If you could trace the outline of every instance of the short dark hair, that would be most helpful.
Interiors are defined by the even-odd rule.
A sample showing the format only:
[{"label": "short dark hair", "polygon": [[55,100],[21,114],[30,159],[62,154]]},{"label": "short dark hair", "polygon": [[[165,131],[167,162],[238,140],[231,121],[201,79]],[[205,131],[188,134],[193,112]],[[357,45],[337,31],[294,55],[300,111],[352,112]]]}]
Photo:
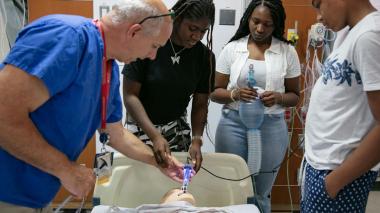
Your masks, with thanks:
[{"label": "short dark hair", "polygon": [[290,42],[283,37],[285,29],[285,25],[286,13],[281,0],[252,0],[245,11],[243,17],[241,18],[239,27],[235,35],[231,38],[229,42],[237,40],[250,34],[249,25],[250,18],[253,11],[259,6],[263,6],[267,7],[270,11],[274,26],[274,30],[272,36],[284,42],[289,43]]}]

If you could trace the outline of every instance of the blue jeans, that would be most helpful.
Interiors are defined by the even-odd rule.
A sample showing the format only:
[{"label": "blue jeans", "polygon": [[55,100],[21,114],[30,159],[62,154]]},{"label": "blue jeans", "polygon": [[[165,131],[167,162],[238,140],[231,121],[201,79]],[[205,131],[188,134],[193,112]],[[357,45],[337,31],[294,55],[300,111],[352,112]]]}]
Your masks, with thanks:
[{"label": "blue jeans", "polygon": [[[262,147],[263,152],[262,157],[261,172],[271,172],[276,167],[280,165],[285,155],[288,143],[288,131],[286,123],[284,119],[284,113],[280,114],[266,114],[262,125],[260,129],[261,133]],[[227,109],[223,109],[221,119],[216,130],[215,143],[215,152],[230,153],[238,155],[247,161],[247,156],[248,152],[247,147],[247,129],[240,119],[238,111]],[[254,185],[256,185],[255,196],[261,210],[265,213],[271,213],[271,206],[270,193],[279,169],[278,167],[275,172],[269,173],[261,173],[254,177]]]}]

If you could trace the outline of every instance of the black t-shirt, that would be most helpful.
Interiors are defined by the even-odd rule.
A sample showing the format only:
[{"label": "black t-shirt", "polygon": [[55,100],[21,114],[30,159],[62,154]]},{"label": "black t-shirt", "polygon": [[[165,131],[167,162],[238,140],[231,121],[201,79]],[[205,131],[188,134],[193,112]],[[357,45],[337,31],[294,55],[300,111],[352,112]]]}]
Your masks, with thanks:
[{"label": "black t-shirt", "polygon": [[[177,119],[184,113],[190,100],[191,95],[195,93],[207,93],[214,90],[215,60],[215,56],[205,45],[199,42],[191,48],[183,50],[179,55],[180,57],[179,63],[173,64],[171,58],[174,54],[169,40],[165,45],[158,50],[156,59],[152,61],[148,59],[141,60],[125,65],[122,73],[129,79],[141,83],[141,88],[139,98],[143,105],[149,117],[154,124],[164,124]],[[174,48],[177,52],[183,48],[174,44]],[[212,67],[210,67],[210,52],[212,55]]]}]

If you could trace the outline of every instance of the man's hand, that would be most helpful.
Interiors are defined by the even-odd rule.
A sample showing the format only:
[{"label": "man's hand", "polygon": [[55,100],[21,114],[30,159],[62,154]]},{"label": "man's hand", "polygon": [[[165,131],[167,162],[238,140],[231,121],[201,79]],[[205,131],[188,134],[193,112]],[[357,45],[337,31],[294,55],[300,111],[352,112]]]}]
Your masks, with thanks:
[{"label": "man's hand", "polygon": [[75,163],[71,163],[69,167],[64,169],[59,177],[60,180],[63,187],[69,191],[75,198],[80,199],[86,197],[89,192],[94,189],[93,188],[95,183],[95,176],[93,170],[81,165],[79,165]]},{"label": "man's hand", "polygon": [[168,166],[166,168],[158,167],[163,174],[164,174],[175,181],[182,183],[183,181],[183,169],[184,165],[180,162],[173,156],[168,156],[169,162]]},{"label": "man's hand", "polygon": [[156,161],[159,166],[164,168],[168,167],[170,159],[169,158],[171,155],[170,149],[168,143],[165,138],[164,139],[161,135],[156,138],[152,140],[153,144],[153,151],[155,158]]},{"label": "man's hand", "polygon": [[193,139],[192,143],[190,147],[189,152],[192,162],[193,165],[195,165],[195,171],[198,172],[201,167],[202,162],[203,160],[201,151],[201,147],[202,143],[201,139]]}]

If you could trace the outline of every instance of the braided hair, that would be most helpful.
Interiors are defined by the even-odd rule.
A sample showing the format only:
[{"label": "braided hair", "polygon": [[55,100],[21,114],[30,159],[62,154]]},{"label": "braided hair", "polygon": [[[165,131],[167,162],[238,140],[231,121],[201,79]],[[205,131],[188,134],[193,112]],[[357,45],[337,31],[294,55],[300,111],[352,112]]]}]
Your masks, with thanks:
[{"label": "braided hair", "polygon": [[[212,53],[212,43],[213,39],[212,38],[213,30],[215,19],[215,6],[212,0],[178,0],[172,9],[175,13],[174,26],[179,26],[184,19],[188,19],[194,21],[199,20],[203,18],[208,18],[210,24],[210,28],[207,32],[207,42],[206,46],[210,51],[209,57],[210,73],[208,81],[209,85],[208,93],[210,94],[212,92],[214,83],[214,66],[213,59],[214,55]],[[206,115],[206,120],[202,122],[204,122],[206,126],[206,132],[211,142],[211,140],[208,132],[207,119]],[[210,104],[210,98],[207,103]]]},{"label": "braided hair", "polygon": [[[174,26],[178,26],[182,21],[184,19],[189,19],[193,21],[201,19],[207,17],[210,23],[210,28],[207,32],[207,42],[206,46],[212,53],[212,43],[213,39],[212,38],[213,30],[215,19],[215,6],[212,0],[178,0],[171,9],[175,12]],[[209,60],[210,66],[209,89],[209,93],[211,93],[211,84],[213,80],[212,77],[213,69],[213,65],[212,60],[213,54],[210,54],[210,58]]]},{"label": "braided hair", "polygon": [[282,0],[252,0],[245,11],[243,17],[241,18],[239,27],[235,35],[231,38],[229,42],[237,40],[250,34],[249,26],[249,22],[252,14],[255,9],[259,6],[263,6],[267,7],[270,11],[274,26],[274,30],[272,36],[278,39],[287,43],[291,43],[283,37],[285,29],[285,21],[286,17],[285,10],[282,4]]},{"label": "braided hair", "polygon": [[174,25],[180,24],[180,23],[183,19],[198,20],[207,17],[210,23],[210,28],[207,33],[207,45],[206,45],[211,51],[212,49],[212,37],[213,29],[215,18],[215,6],[213,2],[213,0],[178,0],[174,6],[173,5],[172,10],[175,12],[175,16]]}]

